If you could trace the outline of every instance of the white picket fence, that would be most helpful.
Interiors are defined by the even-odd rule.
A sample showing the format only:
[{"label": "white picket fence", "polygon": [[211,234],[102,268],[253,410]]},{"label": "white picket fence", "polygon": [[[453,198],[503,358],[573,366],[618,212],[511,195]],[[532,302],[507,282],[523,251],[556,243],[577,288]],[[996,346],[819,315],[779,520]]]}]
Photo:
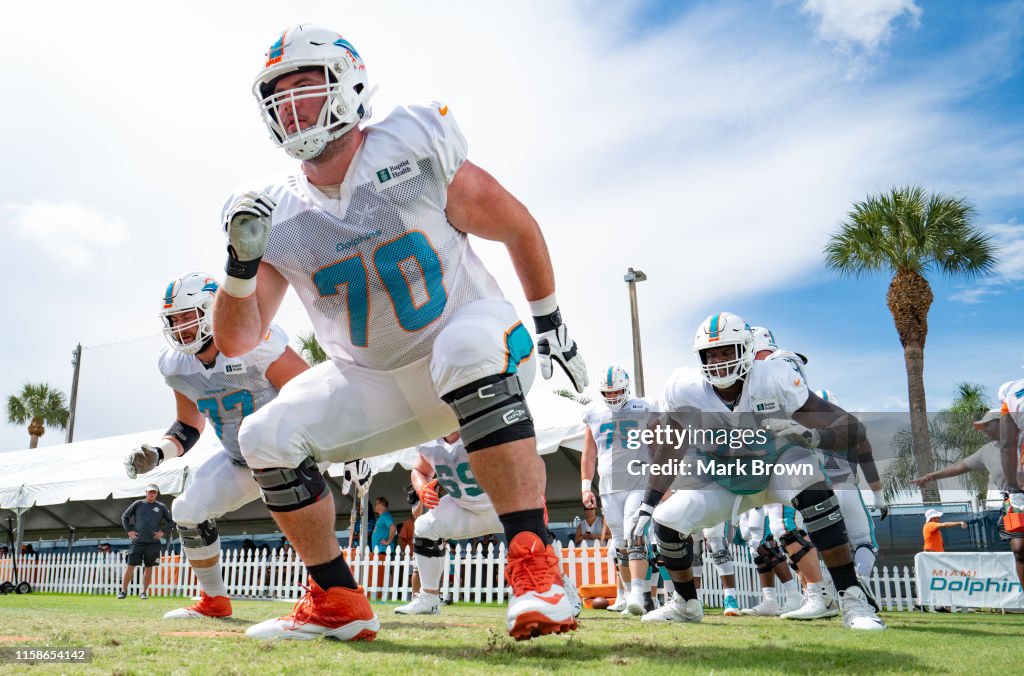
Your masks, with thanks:
[{"label": "white picket fence", "polygon": [[[74,553],[46,553],[18,559],[18,581],[28,581],[35,591],[75,594],[113,594],[119,590],[125,569],[123,553],[78,552]],[[229,594],[234,597],[296,600],[303,595],[307,571],[291,550],[285,553],[260,551],[228,550],[222,554],[223,573]],[[505,603],[508,593],[503,574],[506,557],[505,545],[481,551],[458,545],[449,548],[448,573],[442,577],[441,595],[457,602],[480,603]],[[407,601],[411,597],[410,578],[415,558],[411,551],[363,555],[353,549],[345,554],[355,576],[373,601]],[[578,587],[593,584],[614,584],[614,560],[599,548],[569,546],[561,550],[562,567]],[[887,611],[911,610],[914,606],[916,590],[913,568],[898,569],[875,569],[868,581],[879,604]],[[166,555],[154,573],[149,593],[155,596],[199,596],[199,583],[183,556]],[[760,601],[761,591],[756,569],[745,547],[732,546],[740,607],[750,607]],[[723,588],[713,563],[706,557],[703,568],[702,597],[709,607],[721,607],[724,599]],[[15,580],[10,559],[0,559],[0,581]],[[141,587],[142,567],[137,568],[128,592],[137,594]]]}]

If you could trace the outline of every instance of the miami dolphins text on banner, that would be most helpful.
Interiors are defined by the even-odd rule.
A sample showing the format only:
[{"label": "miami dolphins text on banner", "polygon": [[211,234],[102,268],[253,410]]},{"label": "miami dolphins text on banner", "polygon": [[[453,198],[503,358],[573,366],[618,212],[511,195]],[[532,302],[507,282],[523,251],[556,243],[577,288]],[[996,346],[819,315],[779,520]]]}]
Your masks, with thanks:
[{"label": "miami dolphins text on banner", "polygon": [[919,603],[924,606],[949,606],[1024,610],[1024,593],[1015,571],[1015,559],[1011,552],[946,552],[942,553],[922,552],[915,556],[916,575]]}]

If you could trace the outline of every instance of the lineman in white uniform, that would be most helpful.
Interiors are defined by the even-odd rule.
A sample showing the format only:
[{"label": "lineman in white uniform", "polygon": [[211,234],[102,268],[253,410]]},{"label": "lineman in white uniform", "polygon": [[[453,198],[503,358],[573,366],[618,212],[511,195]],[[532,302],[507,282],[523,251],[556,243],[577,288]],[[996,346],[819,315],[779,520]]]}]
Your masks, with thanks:
[{"label": "lineman in white uniform", "polygon": [[124,460],[129,478],[151,471],[163,460],[185,454],[198,440],[206,420],[212,424],[223,448],[194,469],[188,487],[172,502],[172,514],[181,535],[182,547],[201,585],[200,601],[188,607],[168,612],[164,618],[227,617],[233,613],[222,575],[220,560],[220,540],[214,520],[260,497],[260,490],[245,463],[238,444],[238,431],[244,418],[274,399],[285,383],[309,368],[306,362],[288,346],[285,331],[273,325],[254,349],[239,357],[230,358],[219,352],[213,340],[210,312],[218,286],[211,276],[201,273],[191,273],[169,283],[162,299],[163,332],[170,346],[162,348],[158,361],[160,372],[174,392],[177,411],[176,421],[160,441],[134,449]]},{"label": "lineman in white uniform", "polygon": [[[447,558],[442,548],[444,540],[460,540],[503,533],[502,525],[490,499],[474,477],[465,447],[457,431],[449,435],[418,446],[420,458],[411,473],[412,483],[426,512],[417,518],[414,525],[414,551],[421,582],[421,590],[410,603],[395,609],[397,614],[440,614],[440,584]],[[576,588],[569,578],[563,576],[559,567],[559,573],[577,615],[582,607]],[[444,491],[439,497],[438,488]]]},{"label": "lineman in white uniform", "polygon": [[[802,596],[799,584],[786,561],[786,554],[771,532],[766,532],[766,506],[752,509],[740,515],[739,528],[759,575],[763,599],[758,605],[740,610],[743,615],[777,616],[800,609]],[[775,587],[776,577],[781,581],[785,595],[784,603],[780,604]]]},{"label": "lineman in white uniform", "polygon": [[813,448],[841,449],[856,445],[864,438],[864,427],[851,415],[814,395],[787,363],[754,360],[754,339],[749,325],[733,313],[719,313],[708,318],[698,329],[694,346],[700,369],[679,369],[668,382],[663,400],[672,427],[660,431],[674,433],[675,441],[661,441],[651,462],[662,465],[674,459],[691,465],[678,467],[683,486],[662,503],[658,503],[674,479],[652,473],[635,528],[641,529],[654,520],[656,538],[677,592],[673,602],[644,616],[644,621],[701,621],[703,613],[692,579],[692,533],[699,528],[711,526],[738,512],[773,502],[791,503],[803,513],[806,528],[821,553],[838,590],[844,624],[851,629],[879,630],[885,627],[858,581],[837,500],[824,477]]},{"label": "lineman in white uniform", "polygon": [[1015,558],[1018,578],[1024,586],[1024,548],[1020,530],[1008,531],[1005,521],[1006,515],[1010,510],[1016,513],[1024,513],[1024,493],[1019,479],[1024,463],[1024,378],[1004,383],[998,390],[998,398],[1000,402],[1000,419],[999,433],[1003,471],[1006,493],[1003,508],[1003,519],[1000,532],[1001,539],[1009,539]]},{"label": "lineman in white uniform", "polygon": [[[230,355],[247,351],[274,316],[289,286],[298,294],[330,359],[289,385],[273,403],[245,422],[241,434],[242,450],[281,529],[306,563],[313,585],[291,615],[252,626],[246,635],[256,638],[312,639],[323,635],[343,640],[373,639],[380,624],[345,563],[333,533],[333,500],[323,480],[307,470],[320,459],[336,462],[407,448],[460,429],[477,479],[493,500],[510,546],[506,573],[513,590],[507,616],[508,631],[518,639],[575,629],[575,621],[554,569],[543,514],[544,475],[537,461],[533,422],[525,401],[538,362],[545,378],[558,362],[581,393],[587,383],[585,368],[558,310],[550,258],[539,227],[527,210],[487,173],[467,160],[467,144],[446,103],[400,106],[374,126],[359,127],[371,115],[366,67],[353,45],[334,31],[307,25],[288,29],[272,44],[253,88],[273,141],[301,162],[301,172],[238,192],[227,201],[223,216],[229,251],[226,279],[214,315],[219,345]],[[469,233],[505,243],[535,317],[538,359],[534,360],[531,336],[469,245]]]},{"label": "lineman in white uniform", "polygon": [[612,365],[602,372],[598,388],[604,402],[595,402],[584,412],[583,421],[586,426],[583,452],[581,460],[581,494],[584,507],[596,507],[596,497],[592,489],[595,466],[599,475],[599,489],[604,517],[609,526],[622,580],[629,587],[620,609],[613,606],[608,610],[625,610],[632,615],[642,615],[644,611],[644,591],[648,566],[647,539],[635,540],[631,538],[637,512],[642,501],[646,479],[645,471],[650,460],[650,449],[634,436],[647,427],[653,407],[648,400],[631,397],[629,376],[625,369]]}]

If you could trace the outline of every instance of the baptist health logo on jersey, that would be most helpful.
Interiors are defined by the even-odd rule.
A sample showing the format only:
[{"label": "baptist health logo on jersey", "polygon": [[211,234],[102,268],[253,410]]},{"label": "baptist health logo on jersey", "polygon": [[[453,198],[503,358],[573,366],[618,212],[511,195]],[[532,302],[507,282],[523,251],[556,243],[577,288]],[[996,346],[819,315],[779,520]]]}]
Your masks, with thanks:
[{"label": "baptist health logo on jersey", "polygon": [[377,192],[390,188],[420,175],[420,169],[414,157],[407,156],[402,158],[397,162],[376,171],[374,184]]}]

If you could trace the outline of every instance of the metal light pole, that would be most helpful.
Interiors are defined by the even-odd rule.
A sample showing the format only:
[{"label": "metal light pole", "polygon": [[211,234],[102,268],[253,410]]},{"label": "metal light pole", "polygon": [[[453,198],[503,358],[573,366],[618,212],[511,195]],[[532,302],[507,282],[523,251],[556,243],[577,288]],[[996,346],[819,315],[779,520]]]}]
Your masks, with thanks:
[{"label": "metal light pole", "polygon": [[637,302],[636,283],[648,280],[643,272],[630,267],[623,280],[628,284],[630,300],[634,359],[634,374],[637,396],[643,397],[645,393],[642,354]]},{"label": "metal light pole", "polygon": [[72,362],[74,369],[72,386],[69,404],[69,417],[66,435],[65,443],[71,443],[73,439],[74,426],[80,370],[82,353],[82,345],[79,343],[73,351]]}]

